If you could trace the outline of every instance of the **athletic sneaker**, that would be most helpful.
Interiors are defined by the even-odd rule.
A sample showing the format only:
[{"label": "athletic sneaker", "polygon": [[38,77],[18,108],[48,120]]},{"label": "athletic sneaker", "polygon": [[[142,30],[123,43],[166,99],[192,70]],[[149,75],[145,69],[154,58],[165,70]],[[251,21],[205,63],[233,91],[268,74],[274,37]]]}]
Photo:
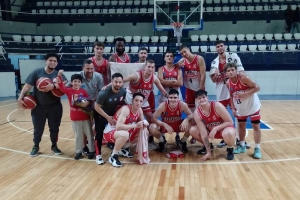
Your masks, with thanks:
[{"label": "athletic sneaker", "polygon": [[149,136],[148,139],[148,143],[150,143],[154,142],[154,137],[153,136]]},{"label": "athletic sneaker", "polygon": [[82,158],[82,153],[76,153],[76,154],[74,158],[76,160],[78,160]]},{"label": "athletic sneaker", "polygon": [[157,144],[153,141],[152,142],[148,144],[148,150],[156,150],[158,148]]},{"label": "athletic sneaker", "polygon": [[[249,144],[247,144],[246,140],[245,143],[246,149],[250,149],[251,147],[251,145]],[[238,146],[240,141],[237,139],[236,140],[236,145]]]},{"label": "athletic sneaker", "polygon": [[176,135],[175,138],[176,145],[179,146],[180,138],[180,136],[178,135]]},{"label": "athletic sneaker", "polygon": [[246,151],[246,146],[244,146],[238,145],[236,149],[234,149],[233,153],[234,151],[234,155],[235,154],[245,153]]},{"label": "athletic sneaker", "polygon": [[233,148],[227,148],[227,157],[226,155],[227,160],[233,160],[234,158]]},{"label": "athletic sneaker", "polygon": [[83,149],[83,154],[88,155],[89,155],[89,150],[87,146],[86,145]]},{"label": "athletic sneaker", "polygon": [[254,153],[253,157],[257,159],[260,159],[262,157],[261,154],[260,148],[254,148]]},{"label": "athletic sneaker", "polygon": [[39,150],[39,146],[33,146],[32,151],[30,153],[31,158],[32,157],[36,157],[38,154]]},{"label": "athletic sneaker", "polygon": [[180,139],[178,142],[179,147],[180,147],[182,152],[185,153],[189,152],[188,151],[187,147],[187,143],[186,142],[182,142]]},{"label": "athletic sneaker", "polygon": [[118,155],[129,158],[133,158],[134,156],[131,152],[130,154],[129,148],[125,149],[121,149],[118,153]]},{"label": "athletic sneaker", "polygon": [[[206,154],[207,153],[205,145],[203,148],[198,151],[197,150],[197,154]],[[214,147],[211,142],[210,145],[211,153],[213,151]]]},{"label": "athletic sneaker", "polygon": [[99,165],[105,164],[104,163],[102,156],[103,155],[97,155],[96,158],[96,163]]},{"label": "athletic sneaker", "polygon": [[117,167],[121,167],[122,165],[118,158],[118,155],[116,154],[112,155],[114,156],[110,156],[109,161],[112,165],[112,166]]},{"label": "athletic sneaker", "polygon": [[226,146],[226,144],[223,139],[217,146],[218,148],[222,148]]},{"label": "athletic sneaker", "polygon": [[192,138],[191,137],[190,142],[191,144],[195,144],[196,143],[196,139]]},{"label": "athletic sneaker", "polygon": [[57,145],[53,146],[52,145],[51,149],[53,153],[57,155],[61,155],[62,153],[60,149],[58,149]]},{"label": "athletic sneaker", "polygon": [[164,137],[164,142],[159,142],[157,151],[161,152],[165,152],[167,143],[167,139],[166,141]]},{"label": "athletic sneaker", "polygon": [[90,152],[88,155],[88,159],[95,159],[95,152]]},{"label": "athletic sneaker", "polygon": [[112,150],[114,149],[114,143],[107,143],[107,147]]}]

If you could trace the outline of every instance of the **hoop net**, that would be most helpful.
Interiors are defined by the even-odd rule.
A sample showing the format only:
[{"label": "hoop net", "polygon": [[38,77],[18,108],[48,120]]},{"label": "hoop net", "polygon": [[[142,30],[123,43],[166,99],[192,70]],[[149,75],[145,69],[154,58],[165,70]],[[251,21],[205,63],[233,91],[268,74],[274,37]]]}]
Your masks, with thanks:
[{"label": "hoop net", "polygon": [[184,27],[184,24],[180,22],[175,22],[171,23],[171,25],[174,31],[174,36],[176,36],[178,38],[182,37],[182,31]]}]

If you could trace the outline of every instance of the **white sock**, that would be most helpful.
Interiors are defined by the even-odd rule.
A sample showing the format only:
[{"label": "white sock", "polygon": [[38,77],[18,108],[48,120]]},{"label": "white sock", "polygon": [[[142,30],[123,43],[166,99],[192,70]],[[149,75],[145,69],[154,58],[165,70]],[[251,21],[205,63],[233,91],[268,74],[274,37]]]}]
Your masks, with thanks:
[{"label": "white sock", "polygon": [[116,154],[119,154],[117,153],[119,152],[114,149],[111,155],[112,156]]},{"label": "white sock", "polygon": [[243,146],[244,148],[245,144],[245,141],[241,141],[239,142],[240,146]]},{"label": "white sock", "polygon": [[162,135],[161,135],[159,139],[159,142],[164,142],[164,139]]},{"label": "white sock", "polygon": [[179,134],[179,132],[176,132],[176,136],[180,135]]},{"label": "white sock", "polygon": [[186,142],[188,138],[189,137],[183,136],[181,140],[182,142]]},{"label": "white sock", "polygon": [[131,146],[131,144],[132,143],[128,142],[124,144],[123,148],[125,149]]},{"label": "white sock", "polygon": [[97,155],[96,157],[97,159],[101,158],[102,160],[102,155]]},{"label": "white sock", "polygon": [[260,148],[260,144],[255,144],[255,148]]}]

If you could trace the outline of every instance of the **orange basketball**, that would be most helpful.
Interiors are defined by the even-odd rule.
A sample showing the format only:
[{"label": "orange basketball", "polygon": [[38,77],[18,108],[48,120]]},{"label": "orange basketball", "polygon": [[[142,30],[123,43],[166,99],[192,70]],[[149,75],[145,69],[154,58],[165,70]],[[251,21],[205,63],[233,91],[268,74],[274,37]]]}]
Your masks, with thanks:
[{"label": "orange basketball", "polygon": [[38,90],[42,91],[44,88],[45,85],[46,87],[49,83],[53,83],[52,82],[49,78],[45,77],[43,77],[39,78],[36,82],[36,86]]},{"label": "orange basketball", "polygon": [[64,93],[58,88],[56,89],[51,90],[52,94],[57,97],[60,97],[64,95]]},{"label": "orange basketball", "polygon": [[25,96],[23,99],[23,101],[26,105],[26,109],[32,109],[36,107],[37,103],[37,101],[35,97],[31,95],[27,95],[29,96]]}]

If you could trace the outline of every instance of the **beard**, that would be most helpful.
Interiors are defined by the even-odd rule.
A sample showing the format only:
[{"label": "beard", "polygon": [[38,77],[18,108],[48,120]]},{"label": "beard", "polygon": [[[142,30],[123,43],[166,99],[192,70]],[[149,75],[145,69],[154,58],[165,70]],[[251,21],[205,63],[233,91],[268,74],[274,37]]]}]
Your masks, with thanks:
[{"label": "beard", "polygon": [[121,87],[115,86],[113,86],[114,89],[119,91]]},{"label": "beard", "polygon": [[123,54],[125,52],[125,48],[123,49],[116,49],[116,52],[119,54]]},{"label": "beard", "polygon": [[54,68],[52,68],[48,66],[47,65],[47,69],[51,70],[51,71],[55,70],[55,66]]}]

